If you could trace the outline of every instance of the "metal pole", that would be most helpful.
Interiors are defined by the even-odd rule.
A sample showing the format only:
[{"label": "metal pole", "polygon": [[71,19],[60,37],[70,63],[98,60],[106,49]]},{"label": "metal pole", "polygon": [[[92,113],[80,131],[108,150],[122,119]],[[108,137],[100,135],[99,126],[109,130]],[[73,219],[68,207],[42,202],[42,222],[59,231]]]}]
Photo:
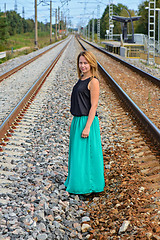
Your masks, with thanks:
[{"label": "metal pole", "polygon": [[15,0],[14,11],[17,12],[17,0]]},{"label": "metal pole", "polygon": [[92,42],[94,42],[94,10],[93,12],[92,25]]},{"label": "metal pole", "polygon": [[22,9],[22,17],[25,18],[25,11],[23,6]]},{"label": "metal pole", "polygon": [[55,40],[57,40],[57,9],[55,9]]},{"label": "metal pole", "polygon": [[60,36],[60,7],[58,7],[58,36]]},{"label": "metal pole", "polygon": [[37,25],[38,27],[37,20],[37,0],[35,0],[35,47],[37,50],[38,46],[38,36]]},{"label": "metal pole", "polygon": [[[61,30],[64,30],[64,23],[63,16],[63,12],[61,10],[60,22],[61,20]],[[63,32],[62,33],[63,35]]]},{"label": "metal pole", "polygon": [[109,40],[113,40],[113,22],[112,18],[113,14],[113,0],[110,0],[109,3]]},{"label": "metal pole", "polygon": [[97,5],[97,42],[100,43],[100,5]]},{"label": "metal pole", "polygon": [[4,3],[4,15],[6,18],[6,3]]},{"label": "metal pole", "polygon": [[134,30],[133,23],[130,12],[125,8],[122,8],[126,10],[130,18],[132,26],[132,43],[134,43]]},{"label": "metal pole", "polygon": [[86,38],[87,40],[87,25],[85,28],[86,32],[85,30]]},{"label": "metal pole", "polygon": [[67,36],[67,26],[66,15],[65,18],[65,33]]},{"label": "metal pole", "polygon": [[85,39],[85,27],[83,27],[83,35]]},{"label": "metal pole", "polygon": [[147,8],[148,10],[148,53],[147,62],[148,66],[149,64],[153,64],[154,66],[155,62],[155,18],[156,4],[156,0],[149,0],[149,7]]},{"label": "metal pole", "polygon": [[158,10],[158,48],[160,44],[160,10]]},{"label": "metal pole", "polygon": [[88,39],[90,42],[90,21],[89,19],[88,28]]},{"label": "metal pole", "polygon": [[149,40],[150,42],[149,37],[149,20],[150,16],[149,11],[149,6],[148,9],[148,40],[147,53],[147,63],[149,66],[149,53],[150,55],[149,48]]},{"label": "metal pole", "polygon": [[50,0],[50,43],[52,43],[52,0]]}]

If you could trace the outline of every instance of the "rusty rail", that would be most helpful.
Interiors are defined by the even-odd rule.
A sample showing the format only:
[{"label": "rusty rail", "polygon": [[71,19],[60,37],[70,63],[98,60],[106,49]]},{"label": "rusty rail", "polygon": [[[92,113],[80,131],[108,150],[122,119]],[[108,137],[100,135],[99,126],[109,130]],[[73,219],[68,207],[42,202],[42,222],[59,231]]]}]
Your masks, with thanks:
[{"label": "rusty rail", "polygon": [[65,40],[63,40],[59,42],[50,48],[34,57],[23,63],[19,65],[14,68],[13,68],[10,70],[0,75],[0,82],[2,82],[2,81],[10,76],[19,70],[26,66],[40,57],[44,54],[51,50],[64,41]]},{"label": "rusty rail", "polygon": [[[69,43],[69,40],[67,43],[54,59],[50,65],[47,68],[35,82],[25,95],[15,107],[1,125],[0,128],[0,141],[2,145],[6,145],[3,142],[8,140],[8,136],[12,135],[11,134],[11,133],[23,116],[25,112],[31,103],[33,99],[38,92],[42,85],[61,56],[65,49]],[[0,149],[1,151],[2,149],[2,148]]]}]

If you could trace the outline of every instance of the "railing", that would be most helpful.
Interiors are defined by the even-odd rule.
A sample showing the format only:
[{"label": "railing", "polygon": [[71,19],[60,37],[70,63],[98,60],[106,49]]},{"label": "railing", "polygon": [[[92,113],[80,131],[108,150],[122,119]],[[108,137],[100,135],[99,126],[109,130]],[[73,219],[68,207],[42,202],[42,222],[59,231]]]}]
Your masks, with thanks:
[{"label": "railing", "polygon": [[132,47],[133,48],[129,47],[127,49],[127,54],[126,54],[128,58],[140,58],[140,50]]},{"label": "railing", "polygon": [[0,52],[0,59],[7,57],[6,56],[6,52]]},{"label": "railing", "polygon": [[[134,39],[136,44],[139,44],[144,45],[146,43],[145,36],[144,34],[134,34]],[[120,41],[122,38],[122,34],[113,34],[113,40],[116,41]],[[132,38],[132,34],[129,34],[127,35],[128,37],[129,42]],[[109,40],[109,35],[106,34],[105,37],[106,40]]]},{"label": "railing", "polygon": [[[141,34],[134,34],[135,45],[136,44],[144,45],[144,49],[147,50],[148,46],[148,42],[149,40],[147,35]],[[113,41],[120,41],[122,37],[122,34],[113,34]],[[159,41],[155,41],[155,53],[156,53],[160,54],[160,43],[157,42]],[[131,40],[132,36],[132,34],[128,34],[127,37],[128,35],[128,40]],[[109,35],[106,34],[105,37],[106,40],[109,40]],[[151,39],[150,41],[152,41]]]}]

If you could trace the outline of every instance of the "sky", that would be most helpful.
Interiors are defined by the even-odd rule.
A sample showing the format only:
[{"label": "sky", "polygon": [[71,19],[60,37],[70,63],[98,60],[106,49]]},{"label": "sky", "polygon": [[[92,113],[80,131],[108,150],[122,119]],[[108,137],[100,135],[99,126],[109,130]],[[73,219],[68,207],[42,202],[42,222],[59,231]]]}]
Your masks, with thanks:
[{"label": "sky", "polygon": [[[96,18],[98,17],[97,8],[98,2],[100,7],[99,14],[100,18],[101,17],[106,7],[109,3],[109,0],[56,0],[52,0],[52,22],[54,25],[55,21],[55,10],[59,5],[60,9],[60,13],[62,12],[64,17],[65,15],[68,20],[68,21],[72,27],[78,27],[78,25],[84,26],[88,24],[89,19]],[[34,6],[35,0],[0,0],[0,10],[4,12],[4,5],[6,2],[6,10],[14,10],[15,8],[15,2],[17,5],[17,13],[19,13],[22,17],[23,6],[24,8],[24,13],[25,19],[30,18],[34,19]],[[37,6],[37,11],[38,21],[41,21],[45,23],[50,21],[50,0],[37,0],[38,8]],[[142,0],[131,0],[133,1],[125,0],[112,0],[114,4],[116,4],[120,3],[125,5],[130,9],[138,10],[138,5],[142,3],[144,1]]]}]

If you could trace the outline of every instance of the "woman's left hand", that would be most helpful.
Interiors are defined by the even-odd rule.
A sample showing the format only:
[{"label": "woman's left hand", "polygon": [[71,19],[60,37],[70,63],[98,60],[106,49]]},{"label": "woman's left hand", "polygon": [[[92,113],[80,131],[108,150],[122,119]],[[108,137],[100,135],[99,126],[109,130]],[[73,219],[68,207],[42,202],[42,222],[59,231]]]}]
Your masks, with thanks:
[{"label": "woman's left hand", "polygon": [[83,138],[87,138],[89,136],[90,128],[87,128],[85,127],[82,133],[81,137]]}]

